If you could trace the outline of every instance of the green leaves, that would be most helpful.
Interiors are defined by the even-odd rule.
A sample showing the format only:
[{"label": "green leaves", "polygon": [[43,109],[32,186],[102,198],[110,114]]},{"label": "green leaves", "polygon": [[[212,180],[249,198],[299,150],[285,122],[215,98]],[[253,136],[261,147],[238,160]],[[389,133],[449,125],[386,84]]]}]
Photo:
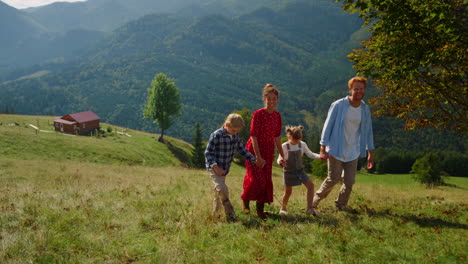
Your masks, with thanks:
[{"label": "green leaves", "polygon": [[203,142],[201,129],[200,124],[201,123],[197,122],[195,124],[195,130],[193,138],[193,147],[191,158],[191,163],[192,167],[199,168],[204,168],[205,166],[205,158],[204,153],[206,145],[207,144]]},{"label": "green leaves", "polygon": [[440,185],[444,183],[441,175],[440,160],[438,156],[434,153],[430,152],[425,155],[419,159],[413,164],[411,173],[414,173],[413,178],[417,181],[428,186]]},{"label": "green leaves", "polygon": [[154,119],[154,123],[158,124],[161,130],[163,131],[169,128],[172,124],[171,117],[180,115],[181,106],[180,97],[178,89],[172,81],[163,73],[158,73],[154,78],[151,84],[151,88],[148,91],[147,103],[144,109],[144,119]]},{"label": "green leaves", "polygon": [[467,42],[468,38],[466,7],[461,0],[440,1],[436,0],[357,0],[344,1],[343,9],[351,11],[358,10],[361,17],[365,18],[367,23],[375,20],[371,27],[372,37],[361,43],[362,48],[354,51],[348,56],[359,73],[371,78],[382,93],[370,101],[377,106],[376,114],[406,119],[406,128],[411,129],[428,126],[445,129],[467,132],[468,114],[468,104],[465,100],[468,96],[467,86],[468,52]]}]

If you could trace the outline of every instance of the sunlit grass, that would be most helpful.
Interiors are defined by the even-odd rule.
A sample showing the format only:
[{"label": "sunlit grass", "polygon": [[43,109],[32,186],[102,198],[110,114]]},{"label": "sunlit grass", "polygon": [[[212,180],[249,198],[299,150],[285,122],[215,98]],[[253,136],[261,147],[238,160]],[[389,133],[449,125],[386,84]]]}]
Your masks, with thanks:
[{"label": "sunlit grass", "polygon": [[[112,127],[112,132],[100,137],[90,136],[78,136],[53,132],[53,117],[44,116],[0,115],[0,156],[12,158],[63,161],[74,161],[89,162],[101,164],[159,166],[178,166],[182,162],[173,155],[168,154],[168,145],[157,142],[157,135],[146,133],[105,124],[101,124],[102,130]],[[190,145],[174,138],[166,137],[167,140],[187,155],[192,150]],[[36,127],[45,132],[37,132],[30,124]],[[124,131],[130,136],[115,133]]]},{"label": "sunlit grass", "polygon": [[[204,170],[186,169],[179,159],[184,158],[191,152],[191,146],[185,142],[167,137],[170,144],[157,143],[157,135],[128,130],[131,137],[114,133],[101,138],[64,135],[60,133],[36,132],[29,124],[51,131],[51,117],[0,115],[0,243],[0,263],[429,263],[466,263],[468,178],[446,178],[448,185],[430,189],[412,180],[411,175],[375,175],[359,173],[350,202],[353,213],[336,212],[333,207],[339,186],[320,205],[321,216],[317,218],[305,214],[306,190],[303,186],[295,187],[289,203],[289,216],[277,215],[283,193],[282,171],[274,166],[273,177],[275,191],[274,202],[265,208],[273,213],[265,222],[254,215],[242,215],[240,197],[245,169],[235,165],[226,179],[238,218],[235,223],[227,223],[223,217],[211,217],[212,183]],[[316,190],[322,181],[313,178]],[[16,121],[19,125],[8,126]]]},{"label": "sunlit grass", "polygon": [[[338,190],[338,186],[321,205],[319,219],[305,214],[305,187],[294,187],[288,216],[280,217],[277,212],[282,191],[280,170],[274,171],[275,201],[266,208],[274,213],[267,221],[261,221],[254,215],[245,215],[240,212],[240,197],[244,169],[235,165],[227,179],[238,220],[234,223],[227,223],[224,219],[210,218],[212,189],[211,183],[205,171],[171,167],[122,166],[64,161],[23,160],[2,158],[0,162],[0,263],[25,263],[30,262],[51,263],[206,263],[466,263],[467,209],[467,190],[460,187],[444,187],[429,189],[410,181],[405,186],[386,183],[383,175],[359,175],[350,204],[356,213],[335,212],[332,206]],[[313,179],[317,189],[321,182]]]}]

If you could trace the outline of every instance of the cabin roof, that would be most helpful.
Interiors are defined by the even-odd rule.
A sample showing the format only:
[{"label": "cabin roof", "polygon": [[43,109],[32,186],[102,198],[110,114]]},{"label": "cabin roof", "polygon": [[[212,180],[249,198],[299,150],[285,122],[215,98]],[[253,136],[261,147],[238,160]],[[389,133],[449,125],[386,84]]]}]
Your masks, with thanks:
[{"label": "cabin roof", "polygon": [[95,112],[89,111],[85,111],[83,112],[75,113],[64,116],[60,119],[73,120],[77,122],[80,123],[91,121],[98,120],[101,118],[94,113]]},{"label": "cabin roof", "polygon": [[54,118],[54,122],[63,123],[63,124],[72,125],[77,123],[78,122],[71,121],[64,119],[60,118],[56,118],[55,120]]}]

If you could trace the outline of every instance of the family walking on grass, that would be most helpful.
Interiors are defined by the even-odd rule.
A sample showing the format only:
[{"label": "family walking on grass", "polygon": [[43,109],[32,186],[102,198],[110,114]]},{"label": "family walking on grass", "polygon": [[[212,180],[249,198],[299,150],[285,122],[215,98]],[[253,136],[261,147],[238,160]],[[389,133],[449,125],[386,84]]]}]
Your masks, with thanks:
[{"label": "family walking on grass", "polygon": [[[279,99],[279,91],[273,84],[267,84],[263,89],[263,97],[264,107],[253,112],[250,130],[250,137],[245,146],[238,134],[244,126],[244,122],[241,116],[237,114],[230,114],[226,119],[223,126],[211,134],[205,152],[206,166],[214,186],[213,214],[217,214],[223,207],[228,221],[236,221],[235,212],[229,197],[229,190],[225,179],[236,151],[245,157],[246,172],[243,183],[242,204],[242,212],[250,214],[250,201],[256,201],[256,214],[262,219],[266,219],[269,213],[264,210],[265,203],[273,203],[273,195],[272,167],[276,148],[279,154],[277,161],[283,168],[283,174],[285,189],[279,214],[288,214],[287,205],[292,191],[292,187],[304,184],[307,189],[307,205],[306,212],[311,215],[318,216],[317,208],[320,201],[326,197],[338,181],[342,180],[343,184],[335,203],[337,210],[346,210],[348,202],[355,179],[358,157],[368,157],[368,168],[372,168],[374,164],[372,153],[374,148],[371,117],[369,107],[362,101],[366,90],[367,80],[362,77],[354,77],[347,82],[350,95],[331,103],[320,140],[320,154],[313,153],[302,139],[303,126],[286,126],[286,132],[288,141],[282,144],[280,139],[283,127],[280,113],[275,109]],[[302,160],[304,154],[311,158],[328,162],[328,176],[314,195],[314,185],[305,172]]]}]

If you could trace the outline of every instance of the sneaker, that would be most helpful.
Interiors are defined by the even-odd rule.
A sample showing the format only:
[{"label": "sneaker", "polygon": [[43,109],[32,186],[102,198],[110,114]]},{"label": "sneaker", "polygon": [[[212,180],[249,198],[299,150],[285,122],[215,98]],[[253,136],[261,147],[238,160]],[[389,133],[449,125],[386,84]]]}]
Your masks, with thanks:
[{"label": "sneaker", "polygon": [[257,211],[257,216],[261,218],[263,220],[267,219],[269,214],[267,212],[261,211]]},{"label": "sneaker", "polygon": [[280,215],[287,215],[288,213],[288,211],[286,210],[281,209],[279,212]]},{"label": "sneaker", "polygon": [[227,217],[228,222],[233,222],[237,221],[237,219],[234,212],[232,212],[228,214]]},{"label": "sneaker", "polygon": [[307,211],[308,214],[315,216],[319,216],[319,213],[317,211],[316,212],[314,208],[309,208]]},{"label": "sneaker", "polygon": [[347,211],[347,207],[344,205],[336,205],[337,212],[338,211]]}]

